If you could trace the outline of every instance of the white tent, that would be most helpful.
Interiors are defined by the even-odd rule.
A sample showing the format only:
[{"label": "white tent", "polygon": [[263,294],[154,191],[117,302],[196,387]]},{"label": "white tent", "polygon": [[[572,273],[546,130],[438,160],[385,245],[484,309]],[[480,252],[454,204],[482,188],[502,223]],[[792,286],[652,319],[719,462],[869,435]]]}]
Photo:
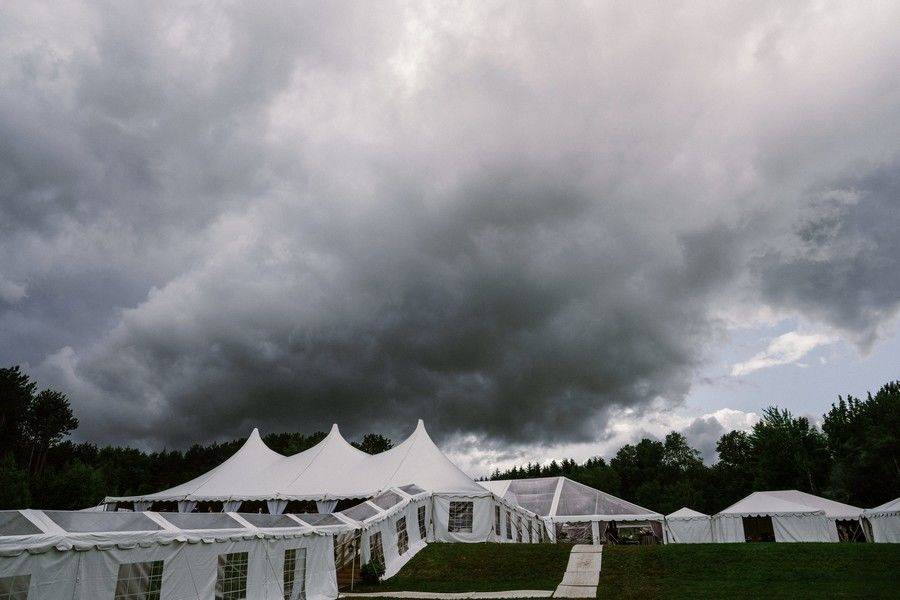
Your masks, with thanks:
[{"label": "white tent", "polygon": [[533,512],[545,521],[552,540],[556,540],[561,533],[569,538],[590,543],[598,543],[604,536],[609,523],[614,522],[620,527],[641,526],[645,525],[651,528],[660,540],[663,536],[662,525],[663,515],[564,477],[548,477],[525,479],[485,481],[479,483],[499,497]]},{"label": "white tent", "polygon": [[883,543],[900,543],[900,497],[872,509],[868,509],[863,512],[870,525],[873,537],[873,541]]},{"label": "white tent", "polygon": [[859,520],[862,515],[861,509],[796,490],[755,492],[717,514],[713,518],[713,537],[720,542],[745,542],[743,519],[754,517],[770,517],[776,542],[837,542],[839,538],[836,524],[838,520]]},{"label": "white tent", "polygon": [[309,526],[289,515],[218,513],[85,512],[20,510],[0,512],[0,587],[12,597],[39,600],[89,600],[118,597],[210,598],[226,589],[244,593],[239,597],[326,600],[337,596],[332,532]]},{"label": "white tent", "polygon": [[666,543],[709,543],[713,542],[711,520],[710,516],[691,509],[686,506],[665,517]]},{"label": "white tent", "polygon": [[[154,501],[177,501],[180,511],[191,512],[199,501],[222,501],[226,510],[237,510],[243,500],[266,500],[270,514],[281,514],[290,500],[315,500],[320,512],[331,512],[339,499],[370,498],[389,489],[415,484],[430,495],[433,515],[430,529],[438,541],[476,542],[497,539],[495,521],[499,504],[492,494],[459,469],[435,444],[420,419],[414,432],[397,446],[379,454],[371,455],[353,448],[341,435],[336,424],[321,442],[306,451],[287,457],[274,452],[264,445],[256,429],[234,456],[211,471],[186,483],[158,493],[128,497],[107,497],[106,503],[133,502],[136,510],[147,510]],[[510,505],[509,509],[528,531],[528,519],[534,520],[534,516],[529,510]]]}]

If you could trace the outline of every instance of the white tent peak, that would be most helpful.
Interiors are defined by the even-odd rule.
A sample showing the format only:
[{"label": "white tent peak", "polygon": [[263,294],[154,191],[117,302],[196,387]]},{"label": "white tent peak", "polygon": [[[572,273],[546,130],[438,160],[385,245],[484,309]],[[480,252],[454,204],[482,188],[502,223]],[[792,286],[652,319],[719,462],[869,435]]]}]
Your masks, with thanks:
[{"label": "white tent peak", "polygon": [[698,518],[696,517],[706,518],[709,516],[705,514],[687,507],[682,507],[676,511],[666,516],[666,518]]}]

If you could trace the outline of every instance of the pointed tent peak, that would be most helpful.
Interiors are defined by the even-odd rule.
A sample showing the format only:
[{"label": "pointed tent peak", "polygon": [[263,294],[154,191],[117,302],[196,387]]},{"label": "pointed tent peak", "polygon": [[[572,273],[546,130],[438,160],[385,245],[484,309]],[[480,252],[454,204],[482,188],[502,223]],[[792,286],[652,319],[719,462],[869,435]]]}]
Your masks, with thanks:
[{"label": "pointed tent peak", "polygon": [[678,510],[666,516],[668,517],[677,518],[702,517],[707,517],[708,515],[692,509],[688,507],[683,507]]},{"label": "pointed tent peak", "polygon": [[261,439],[261,436],[258,428],[254,427],[251,433],[248,437],[248,441],[251,439]]}]

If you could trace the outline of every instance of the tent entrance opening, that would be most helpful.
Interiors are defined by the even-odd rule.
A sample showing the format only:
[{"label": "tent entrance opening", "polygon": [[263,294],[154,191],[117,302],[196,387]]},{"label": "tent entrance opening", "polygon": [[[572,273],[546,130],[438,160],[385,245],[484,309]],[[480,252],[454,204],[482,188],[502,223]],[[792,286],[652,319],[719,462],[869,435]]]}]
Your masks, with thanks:
[{"label": "tent entrance opening", "polygon": [[743,526],[745,534],[745,542],[775,542],[775,536],[771,516],[756,516],[754,517],[743,517]]}]

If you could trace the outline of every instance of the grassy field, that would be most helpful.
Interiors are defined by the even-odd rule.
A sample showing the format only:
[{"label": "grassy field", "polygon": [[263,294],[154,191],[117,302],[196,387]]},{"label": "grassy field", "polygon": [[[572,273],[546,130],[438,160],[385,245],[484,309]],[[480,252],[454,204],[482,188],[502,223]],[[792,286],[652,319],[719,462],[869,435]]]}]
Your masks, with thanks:
[{"label": "grassy field", "polygon": [[[772,544],[675,545],[667,546],[607,546],[604,550],[598,597],[605,598],[812,598],[900,598],[900,545],[875,544]],[[418,591],[451,592],[511,590],[520,589],[553,590],[562,578],[571,546],[555,545],[479,544],[431,544],[418,554],[394,577],[376,586],[358,587],[355,591]]]},{"label": "grassy field", "polygon": [[566,567],[571,546],[544,544],[438,544],[430,544],[423,549],[395,576],[373,587],[357,586],[354,591],[422,591],[445,592],[491,591],[519,589],[554,590],[561,579]]},{"label": "grassy field", "polygon": [[900,598],[900,545],[884,544],[721,544],[630,547],[614,546],[605,548],[598,595],[602,597],[639,598]]}]

